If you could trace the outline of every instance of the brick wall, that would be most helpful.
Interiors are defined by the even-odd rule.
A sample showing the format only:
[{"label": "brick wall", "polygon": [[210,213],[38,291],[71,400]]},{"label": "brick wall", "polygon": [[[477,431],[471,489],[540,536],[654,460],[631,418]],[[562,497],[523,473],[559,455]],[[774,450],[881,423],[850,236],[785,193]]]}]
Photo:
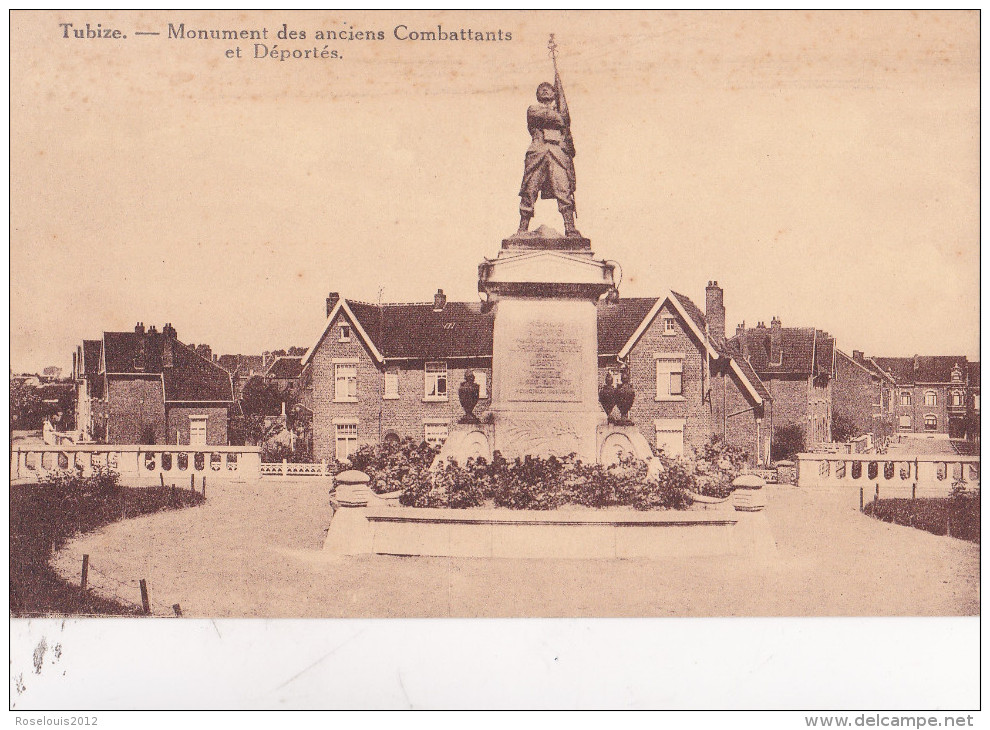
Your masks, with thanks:
[{"label": "brick wall", "polygon": [[857,435],[873,432],[874,418],[880,414],[879,404],[881,396],[879,379],[844,355],[836,353],[836,376],[832,391],[832,400],[835,413],[847,419],[854,427]]},{"label": "brick wall", "polygon": [[166,443],[166,423],[162,380],[158,375],[146,377],[110,378],[108,382],[109,395],[108,404],[107,442],[111,444],[139,444],[143,442],[146,428],[153,432],[155,443],[160,444]]},{"label": "brick wall", "polygon": [[190,444],[189,435],[190,426],[189,419],[190,415],[207,415],[207,445],[228,445],[228,408],[224,406],[201,407],[193,405],[171,406],[166,409],[168,428],[168,443],[186,445]]}]

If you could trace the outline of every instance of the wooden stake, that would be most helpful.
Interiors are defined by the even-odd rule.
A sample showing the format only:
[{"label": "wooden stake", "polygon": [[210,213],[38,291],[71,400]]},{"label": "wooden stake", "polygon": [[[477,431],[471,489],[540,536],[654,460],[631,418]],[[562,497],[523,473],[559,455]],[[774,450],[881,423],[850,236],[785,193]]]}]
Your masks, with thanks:
[{"label": "wooden stake", "polygon": [[859,507],[861,512],[865,511],[864,510],[864,489],[861,485],[860,490],[860,505]]},{"label": "wooden stake", "polygon": [[181,618],[183,616],[182,611],[180,604],[177,603],[173,605],[173,610],[175,614],[176,617],[180,617]]},{"label": "wooden stake", "polygon": [[149,595],[146,580],[141,578],[139,582],[141,595],[143,611],[145,615],[149,615],[151,611]]},{"label": "wooden stake", "polygon": [[195,492],[195,474],[191,474],[190,477],[190,491]]},{"label": "wooden stake", "polygon": [[159,475],[160,477],[161,486],[164,488],[165,486],[164,479],[164,475],[161,471]]},{"label": "wooden stake", "polygon": [[81,588],[85,590],[87,588],[88,578],[89,556],[88,554],[84,554],[82,560],[81,583]]},{"label": "wooden stake", "polygon": [[916,488],[917,484],[913,482],[912,487],[912,499],[913,501],[916,497]]},{"label": "wooden stake", "polygon": [[202,490],[203,497],[205,500],[206,496],[206,478],[205,476],[203,477]]},{"label": "wooden stake", "polygon": [[875,491],[874,502],[878,501],[879,497],[879,484],[877,483],[875,487]]}]

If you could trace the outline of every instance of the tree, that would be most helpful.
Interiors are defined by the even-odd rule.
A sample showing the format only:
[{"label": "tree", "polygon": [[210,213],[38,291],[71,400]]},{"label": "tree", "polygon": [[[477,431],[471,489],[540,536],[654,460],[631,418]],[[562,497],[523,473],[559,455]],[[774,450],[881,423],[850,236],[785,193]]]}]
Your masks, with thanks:
[{"label": "tree", "polygon": [[10,380],[10,430],[36,430],[42,428],[43,414],[43,405],[41,397],[37,388],[26,384],[19,380]]},{"label": "tree", "polygon": [[853,419],[838,411],[833,406],[832,415],[832,441],[837,442],[847,442],[854,438],[863,434],[862,429],[859,428]]},{"label": "tree", "polygon": [[798,424],[785,425],[774,429],[771,450],[771,460],[776,461],[793,459],[796,454],[805,451],[805,436],[803,428]]}]

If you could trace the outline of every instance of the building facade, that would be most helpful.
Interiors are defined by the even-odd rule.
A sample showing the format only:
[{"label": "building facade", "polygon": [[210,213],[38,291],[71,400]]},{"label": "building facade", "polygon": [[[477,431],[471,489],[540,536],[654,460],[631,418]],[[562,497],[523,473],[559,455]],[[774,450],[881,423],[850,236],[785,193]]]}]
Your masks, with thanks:
[{"label": "building facade", "polygon": [[965,356],[928,356],[916,355],[912,357],[875,357],[871,359],[893,380],[894,413],[898,432],[906,433],[944,434],[952,438],[978,438],[979,406],[979,363],[969,363]]},{"label": "building facade", "polygon": [[835,343],[833,338],[824,331],[809,327],[783,327],[780,319],[774,317],[769,328],[761,322],[752,328],[746,328],[744,323],[737,326],[735,336],[729,341],[733,351],[749,364],[768,390],[773,403],[773,429],[777,430],[796,425],[804,432],[804,448],[811,450],[817,444],[831,442],[832,387],[835,374]]},{"label": "building facade", "polygon": [[[463,412],[455,392],[469,370],[479,385],[480,399],[474,413],[483,419],[491,400],[494,310],[481,303],[448,302],[440,290],[432,303],[375,305],[343,299],[333,292],[327,300],[325,324],[301,363],[309,387],[313,413],[314,458],[344,460],[361,444],[408,437],[440,445]],[[598,307],[599,384],[611,373],[616,382],[627,373],[637,395],[629,415],[646,439],[669,454],[682,455],[718,436],[750,453],[752,463],[766,463],[770,449],[771,396],[749,365],[732,356],[724,336],[724,309],[721,290],[714,281],[709,287],[708,317],[686,297],[672,292],[660,297],[601,302]]]},{"label": "building facade", "polygon": [[226,445],[228,441],[228,413],[233,400],[230,375],[210,358],[205,357],[178,341],[175,329],[168,323],[160,332],[153,326],[146,330],[142,322],[131,332],[105,332],[100,340],[84,340],[74,356],[74,376],[77,386],[77,427],[94,440],[111,444],[141,444]]},{"label": "building facade", "polygon": [[862,351],[854,350],[850,355],[836,348],[836,361],[835,377],[832,389],[833,415],[843,420],[844,426],[852,431],[851,435],[856,436],[869,433],[886,435],[894,430],[894,380],[870,358],[865,357]]}]

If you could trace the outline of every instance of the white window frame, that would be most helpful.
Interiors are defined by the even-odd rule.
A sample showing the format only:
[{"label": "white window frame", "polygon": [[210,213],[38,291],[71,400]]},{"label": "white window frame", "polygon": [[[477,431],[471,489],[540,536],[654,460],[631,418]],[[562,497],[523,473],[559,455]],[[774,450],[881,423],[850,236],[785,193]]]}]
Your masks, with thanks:
[{"label": "white window frame", "polygon": [[338,325],[339,329],[339,337],[338,342],[344,343],[353,341],[352,340],[353,329],[350,323],[341,323]]},{"label": "white window frame", "polygon": [[911,417],[907,415],[903,415],[899,417],[898,424],[898,431],[913,431],[912,421]]},{"label": "white window frame", "polygon": [[[336,358],[332,359],[334,383],[334,402],[339,403],[354,403],[358,402],[358,360],[355,358]],[[353,396],[346,392],[341,394],[339,385],[341,380],[340,371],[345,368],[353,369]]]},{"label": "white window frame", "polygon": [[[449,369],[445,361],[429,361],[424,364],[424,395],[423,400],[427,402],[445,402],[449,400]],[[443,381],[443,394],[440,394],[440,389],[439,385],[441,380]]]},{"label": "white window frame", "polygon": [[958,391],[954,391],[951,395],[951,405],[954,407],[961,407],[965,405],[965,401],[964,394]]},{"label": "white window frame", "polygon": [[654,419],[655,433],[655,437],[654,442],[657,448],[661,448],[660,434],[669,434],[680,433],[680,453],[675,453],[664,451],[667,456],[683,456],[684,450],[684,435],[683,435],[686,419]]},{"label": "white window frame", "polygon": [[[423,427],[424,441],[438,448],[442,446],[445,441],[449,438],[449,421],[445,420],[431,419],[425,419],[423,422]],[[430,433],[431,429],[442,430],[444,434],[443,439],[435,439],[431,440]],[[439,441],[439,443],[434,443],[434,441]]]},{"label": "white window frame", "polygon": [[677,318],[673,315],[665,314],[661,316],[661,334],[665,336],[673,336],[678,333],[677,322]]},{"label": "white window frame", "polygon": [[[684,394],[684,353],[654,353],[656,380],[655,402],[680,402],[685,400]],[[678,394],[673,392],[672,377],[675,373],[680,375],[680,386]],[[669,363],[663,367],[661,363]],[[679,367],[674,366],[679,363]]]},{"label": "white window frame", "polygon": [[[189,416],[189,445],[194,446],[205,446],[207,443],[208,431],[207,429],[208,419],[207,415],[198,414]],[[194,428],[193,423],[202,424],[202,441],[193,441]]]},{"label": "white window frame", "polygon": [[[928,413],[923,418],[923,431],[928,432],[938,432],[938,419],[937,415]],[[929,429],[929,421],[933,422],[933,427]]]},{"label": "white window frame", "polygon": [[[908,407],[912,405],[912,395],[910,391],[900,391],[899,396],[899,405],[903,407]],[[905,399],[908,401],[905,403]]]},{"label": "white window frame", "polygon": [[[347,460],[354,452],[358,447],[358,440],[359,436],[358,421],[355,419],[333,419],[334,435],[334,457],[336,461],[341,462]],[[347,452],[341,458],[341,444],[344,444],[343,452]]]},{"label": "white window frame", "polygon": [[936,391],[932,390],[927,390],[924,395],[924,405],[928,407],[932,407],[937,406],[937,395]]},{"label": "white window frame", "polygon": [[[400,398],[399,391],[400,386],[399,381],[399,372],[396,370],[386,370],[383,375],[383,399],[388,400],[395,400]],[[394,386],[390,389],[390,380]]]}]

